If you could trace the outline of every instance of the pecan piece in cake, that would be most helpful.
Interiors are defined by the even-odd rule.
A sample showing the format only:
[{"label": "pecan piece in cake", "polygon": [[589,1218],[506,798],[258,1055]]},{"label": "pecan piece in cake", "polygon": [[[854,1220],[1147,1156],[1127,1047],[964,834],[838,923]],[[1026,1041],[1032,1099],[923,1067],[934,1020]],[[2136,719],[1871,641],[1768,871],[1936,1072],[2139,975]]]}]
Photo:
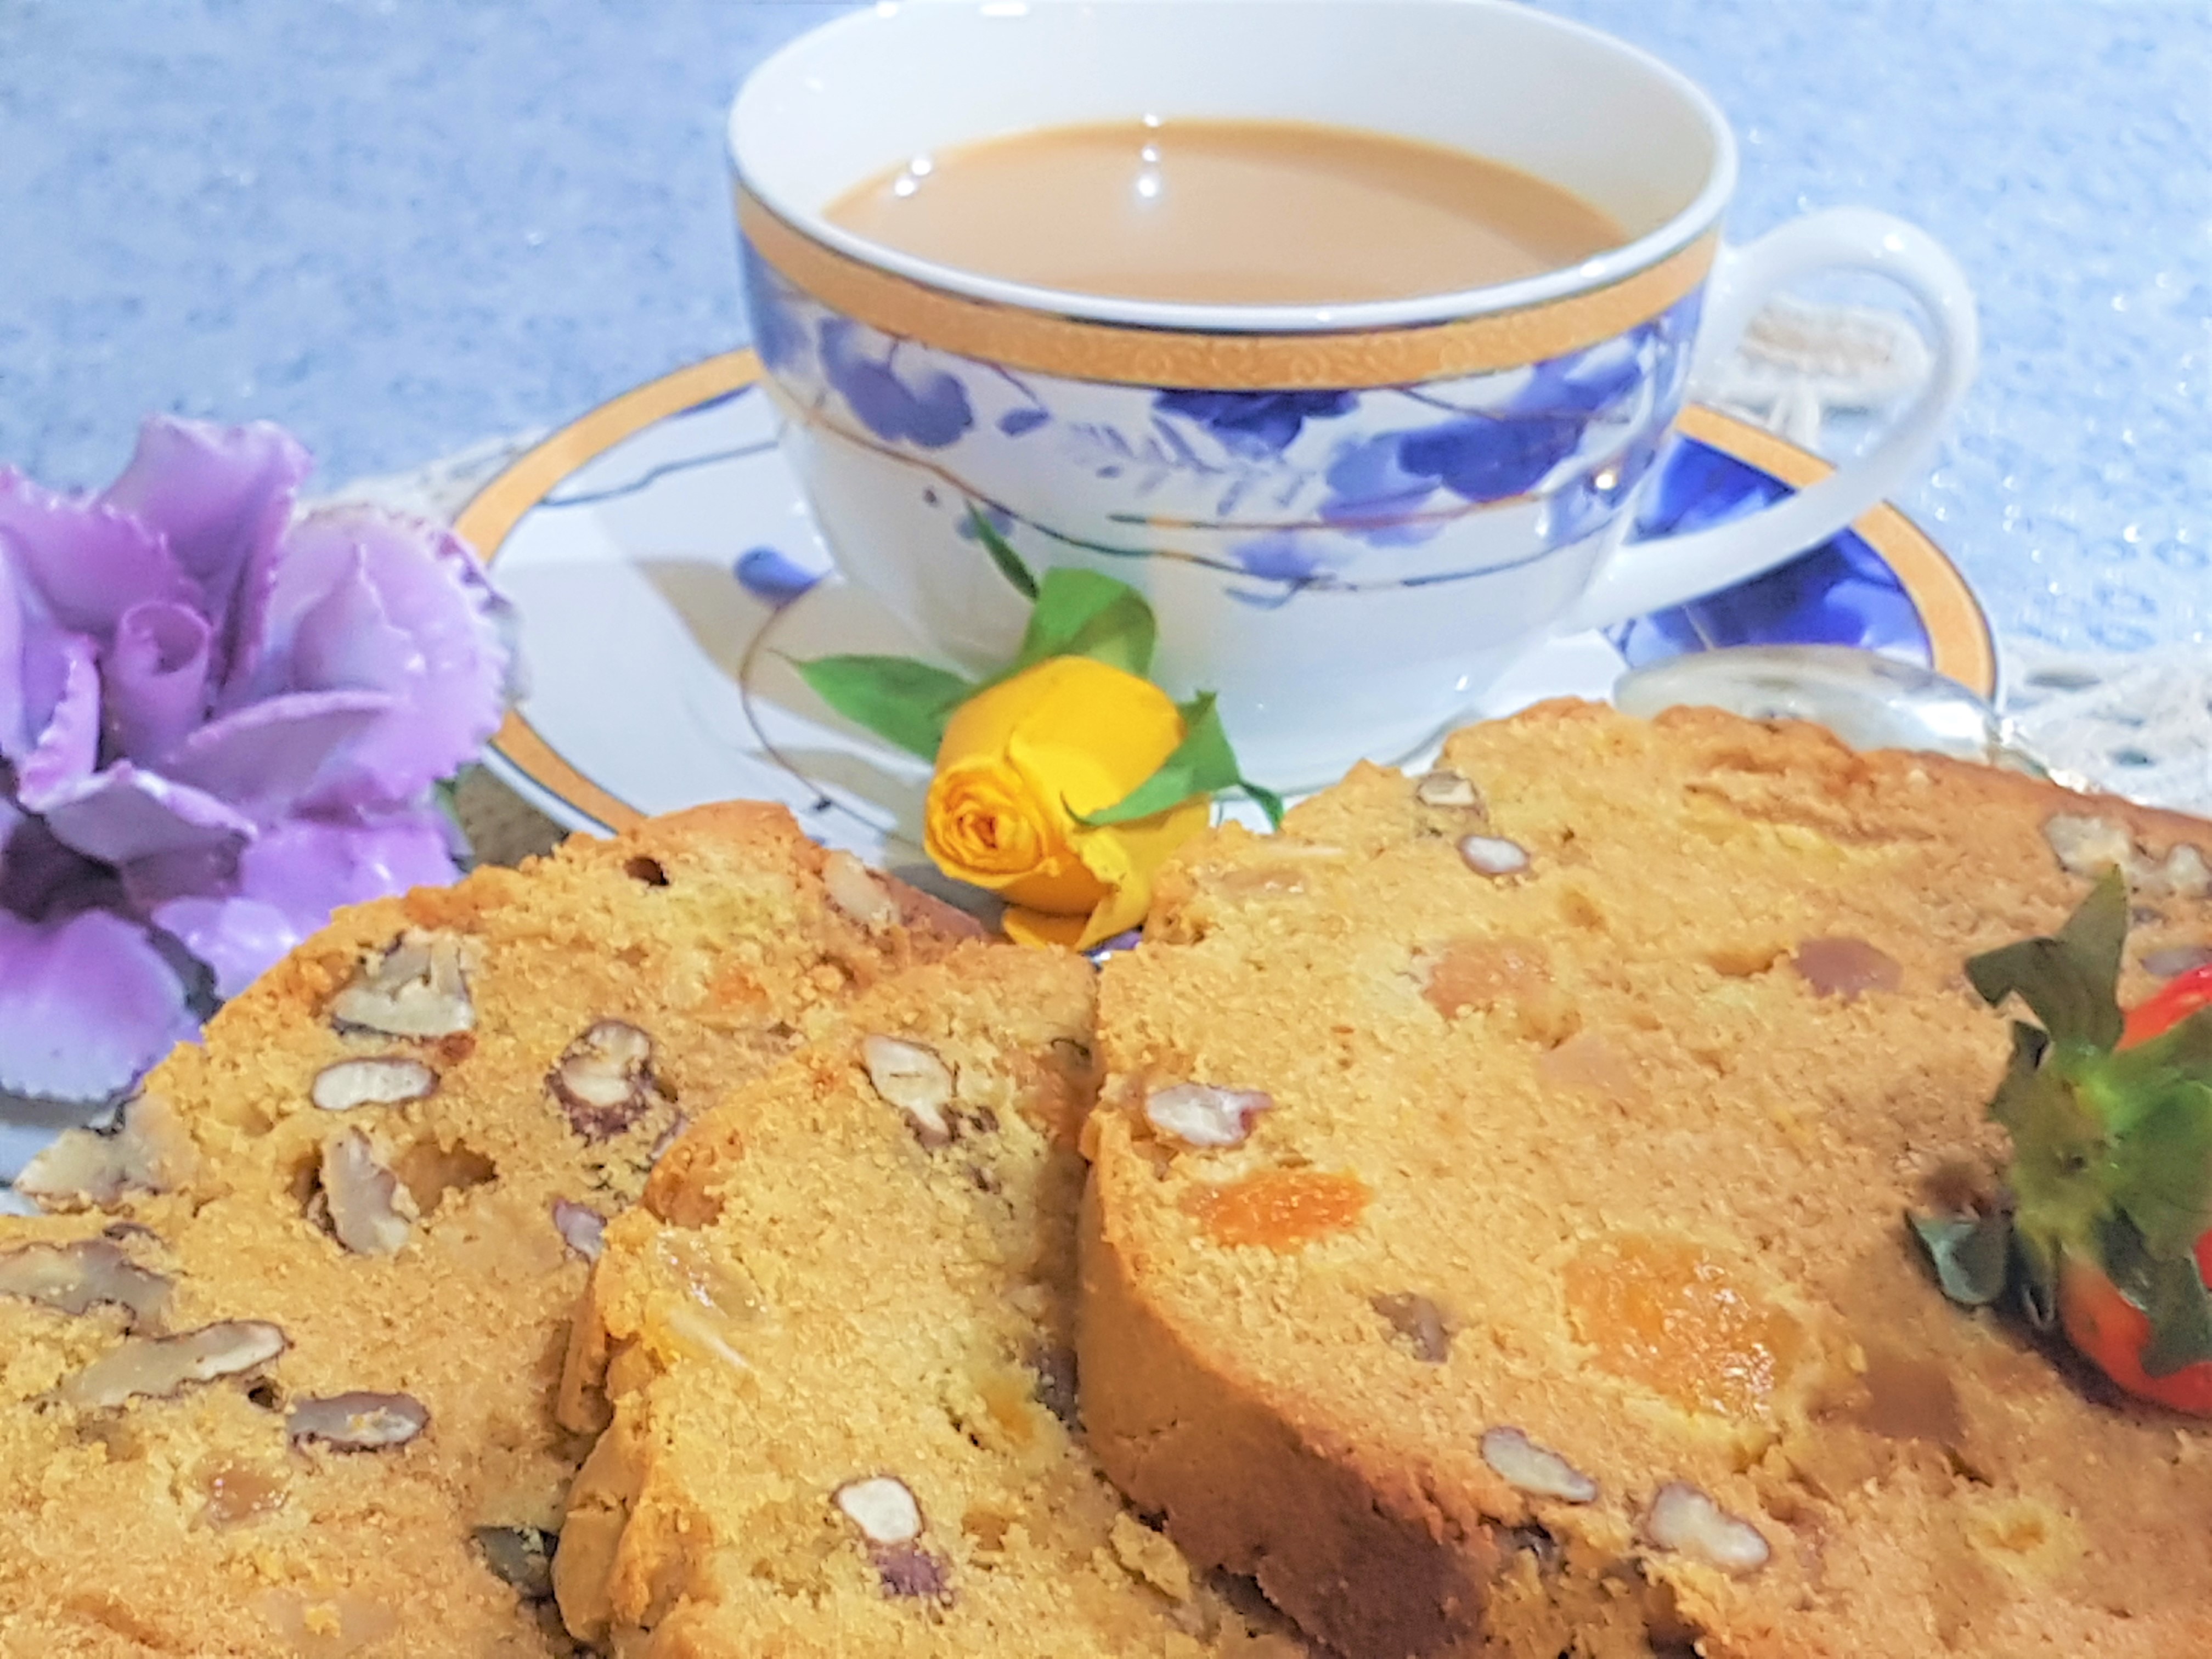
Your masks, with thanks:
[{"label": "pecan piece in cake", "polygon": [[133,1337],[61,1382],[56,1395],[64,1404],[87,1410],[111,1409],[134,1397],[168,1397],[188,1385],[252,1372],[277,1358],[289,1345],[279,1328],[264,1322],[234,1321],[213,1324],[170,1337]]},{"label": "pecan piece in cake", "polygon": [[1425,774],[1415,782],[1414,797],[1423,805],[1438,808],[1469,810],[1479,816],[1485,814],[1486,805],[1478,787],[1463,774],[1448,768],[1437,768]]},{"label": "pecan piece in cake", "polygon": [[133,1097],[122,1105],[115,1124],[105,1130],[69,1130],[27,1164],[14,1181],[15,1188],[51,1212],[109,1207],[129,1191],[159,1193],[173,1190],[190,1180],[199,1164],[199,1152],[185,1124],[164,1097],[150,1093]]},{"label": "pecan piece in cake", "polygon": [[849,853],[833,849],[825,857],[823,871],[823,887],[833,906],[871,931],[888,928],[900,922],[901,912],[896,901],[863,862]]},{"label": "pecan piece in cake", "polygon": [[354,1391],[326,1397],[301,1400],[288,1413],[287,1429],[294,1442],[315,1440],[343,1450],[381,1449],[403,1445],[415,1439],[429,1424],[429,1413],[420,1402],[408,1395]]},{"label": "pecan piece in cake", "polygon": [[605,1220],[599,1212],[564,1198],[554,1200],[550,1210],[552,1223],[568,1247],[586,1261],[595,1261],[601,1253]]},{"label": "pecan piece in cake", "polygon": [[559,1534],[528,1526],[478,1526],[473,1529],[473,1539],[488,1569],[528,1601],[544,1601],[553,1598],[552,1559]]},{"label": "pecan piece in cake", "polygon": [[309,1089],[312,1104],[325,1111],[346,1111],[362,1105],[399,1104],[426,1097],[436,1089],[437,1077],[426,1064],[410,1056],[384,1055],[356,1058],[329,1065],[316,1075]]},{"label": "pecan piece in cake", "polygon": [[953,1122],[947,1111],[954,1093],[951,1071],[933,1051],[921,1044],[879,1035],[870,1035],[861,1042],[862,1064],[877,1094],[906,1115],[917,1139],[925,1148],[933,1150],[949,1145],[954,1138]]},{"label": "pecan piece in cake", "polygon": [[945,1564],[917,1542],[924,1528],[922,1512],[910,1488],[893,1476],[877,1476],[847,1483],[833,1494],[833,1503],[855,1525],[866,1540],[886,1596],[947,1600],[952,1593]]},{"label": "pecan piece in cake", "polygon": [[453,936],[410,931],[394,942],[333,999],[329,1012],[337,1026],[408,1038],[438,1038],[471,1030],[476,1020],[466,980],[462,942]]},{"label": "pecan piece in cake", "polygon": [[653,1068],[653,1042],[647,1032],[623,1020],[599,1019],[570,1043],[546,1079],[546,1088],[564,1111],[576,1132],[588,1141],[605,1140],[624,1133],[665,1098]]},{"label": "pecan piece in cake", "polygon": [[1448,1358],[1454,1332],[1437,1304],[1431,1297],[1414,1293],[1394,1293],[1371,1297],[1370,1306],[1415,1358],[1426,1364],[1441,1364]]},{"label": "pecan piece in cake", "polygon": [[330,1137],[323,1145],[320,1164],[319,1214],[341,1244],[357,1255],[377,1255],[394,1254],[407,1243],[417,1210],[410,1194],[377,1152],[368,1137],[356,1128]]},{"label": "pecan piece in cake", "polygon": [[72,1316],[81,1316],[95,1305],[106,1304],[124,1308],[134,1325],[142,1322],[157,1328],[167,1307],[172,1281],[133,1263],[113,1242],[98,1238],[63,1245],[31,1244],[0,1255],[0,1295],[20,1296]]}]

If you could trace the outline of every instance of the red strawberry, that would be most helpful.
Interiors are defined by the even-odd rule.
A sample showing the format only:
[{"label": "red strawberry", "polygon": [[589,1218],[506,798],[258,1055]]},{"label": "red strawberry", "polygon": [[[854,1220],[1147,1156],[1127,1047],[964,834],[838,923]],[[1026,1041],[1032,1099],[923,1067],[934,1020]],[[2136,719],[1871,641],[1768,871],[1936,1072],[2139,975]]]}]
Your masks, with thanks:
[{"label": "red strawberry", "polygon": [[2188,1412],[2212,1416],[2212,971],[2185,974],[2126,1017],[2115,995],[2129,905],[2124,880],[2109,872],[2056,937],[2024,940],[1968,962],[1971,981],[1993,1007],[2016,994],[2042,1024],[2014,1024],[2013,1060],[1990,1109],[2013,1139],[2011,1218],[1913,1218],[1949,1295],[1975,1305],[1994,1300],[2008,1280],[2017,1285],[2033,1319],[2060,1324],[2070,1341],[2126,1391]]},{"label": "red strawberry", "polygon": [[2128,1012],[2120,1047],[2133,1046],[2160,1035],[2201,1009],[2212,1006],[2212,963],[2191,969],[2172,979],[2153,996]]}]

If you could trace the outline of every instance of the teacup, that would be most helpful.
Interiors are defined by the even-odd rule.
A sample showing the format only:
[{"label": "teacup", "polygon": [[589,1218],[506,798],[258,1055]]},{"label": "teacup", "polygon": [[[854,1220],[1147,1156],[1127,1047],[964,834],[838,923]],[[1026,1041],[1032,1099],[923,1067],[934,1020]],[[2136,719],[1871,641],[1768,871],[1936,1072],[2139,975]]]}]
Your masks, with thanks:
[{"label": "teacup", "polygon": [[[1913,477],[1970,382],[1978,347],[1972,292],[1953,261],[1922,231],[1864,209],[1815,213],[1737,248],[1719,237],[1738,169],[1735,140],[1714,102],[1674,70],[1620,41],[1504,0],[931,1],[858,12],[799,39],[757,69],[732,109],[729,137],[754,337],[785,422],[785,447],[843,575],[880,598],[927,647],[975,672],[1011,658],[1028,609],[978,543],[970,514],[988,514],[1032,568],[1079,564],[1121,578],[1148,594],[1161,627],[1156,675],[1176,696],[1212,690],[1249,777],[1286,788],[1330,781],[1357,758],[1399,759],[1468,711],[1517,659],[1552,635],[1608,624],[1742,580],[1825,539]],[[1319,307],[1186,305],[1039,289],[926,261],[855,236],[824,216],[841,195],[909,158],[1012,131],[1152,116],[1310,120],[1455,146],[1562,185],[1624,225],[1627,243],[1567,268],[1494,286],[1402,301]],[[1838,267],[1890,276],[1920,306],[1931,348],[1929,378],[1877,444],[1827,478],[1744,520],[1625,545],[1638,492],[1699,369],[1725,359],[1752,313],[1784,283]]]}]

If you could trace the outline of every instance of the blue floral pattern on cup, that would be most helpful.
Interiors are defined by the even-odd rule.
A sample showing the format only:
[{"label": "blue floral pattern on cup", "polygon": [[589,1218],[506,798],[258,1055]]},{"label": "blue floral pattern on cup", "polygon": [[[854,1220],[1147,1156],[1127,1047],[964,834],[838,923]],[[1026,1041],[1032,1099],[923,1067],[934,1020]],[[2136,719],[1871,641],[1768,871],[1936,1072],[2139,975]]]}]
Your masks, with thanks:
[{"label": "blue floral pattern on cup", "polygon": [[1357,395],[1348,392],[1255,392],[1183,390],[1159,392],[1154,398],[1154,407],[1159,413],[1181,416],[1200,425],[1231,452],[1256,459],[1279,456],[1300,435],[1307,421],[1328,419],[1351,413],[1357,406]]},{"label": "blue floral pattern on cup", "polygon": [[[893,337],[836,312],[794,287],[747,249],[746,279],[758,346],[789,414],[811,428],[912,467],[953,528],[971,501],[1000,509],[1016,546],[1046,564],[1070,556],[1110,563],[1154,560],[1220,572],[1225,594],[1244,605],[1278,608],[1313,592],[1429,586],[1510,568],[1483,547],[1479,521],[1492,513],[1534,514],[1543,556],[1616,532],[1620,507],[1650,470],[1682,392],[1700,300],[1695,294],[1620,336],[1531,367],[1413,386],[1355,391],[1233,391],[1113,386],[1015,370]],[[1099,505],[1093,512],[1031,500],[1023,483],[1042,465],[1094,480]]]},{"label": "blue floral pattern on cup", "polygon": [[[975,424],[971,405],[961,377],[925,361],[930,356],[894,339],[877,355],[860,325],[840,319],[824,319],[817,328],[823,374],[854,417],[878,438],[894,442],[905,441],[922,449],[942,449],[957,442]],[[908,358],[903,371],[899,362],[903,349]]]}]

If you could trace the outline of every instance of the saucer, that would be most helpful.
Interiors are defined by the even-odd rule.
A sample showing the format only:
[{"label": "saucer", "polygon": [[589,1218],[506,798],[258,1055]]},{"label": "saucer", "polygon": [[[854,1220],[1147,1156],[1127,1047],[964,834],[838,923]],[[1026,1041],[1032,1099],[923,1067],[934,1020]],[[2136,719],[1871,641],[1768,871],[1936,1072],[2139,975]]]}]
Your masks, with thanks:
[{"label": "saucer", "polygon": [[[526,453],[477,495],[456,521],[517,608],[530,688],[493,742],[489,763],[517,791],[568,828],[605,833],[653,814],[730,797],[781,801],[818,840],[890,868],[915,865],[928,766],[836,716],[805,686],[792,662],[842,653],[927,655],[878,602],[840,580],[777,447],[777,421],[750,350],[697,362],[604,404]],[[1881,507],[1831,541],[1756,580],[1605,631],[1555,638],[1533,651],[1470,714],[1502,714],[1550,696],[1604,698],[1624,668],[1732,644],[1823,643],[1865,647],[1940,671],[1986,696],[1995,693],[1995,650],[1985,618],[1960,573],[1929,538],[1893,507]],[[1706,407],[1684,411],[1637,527],[1639,536],[1697,528],[1753,511],[1826,474],[1828,463],[1767,433]]]}]

